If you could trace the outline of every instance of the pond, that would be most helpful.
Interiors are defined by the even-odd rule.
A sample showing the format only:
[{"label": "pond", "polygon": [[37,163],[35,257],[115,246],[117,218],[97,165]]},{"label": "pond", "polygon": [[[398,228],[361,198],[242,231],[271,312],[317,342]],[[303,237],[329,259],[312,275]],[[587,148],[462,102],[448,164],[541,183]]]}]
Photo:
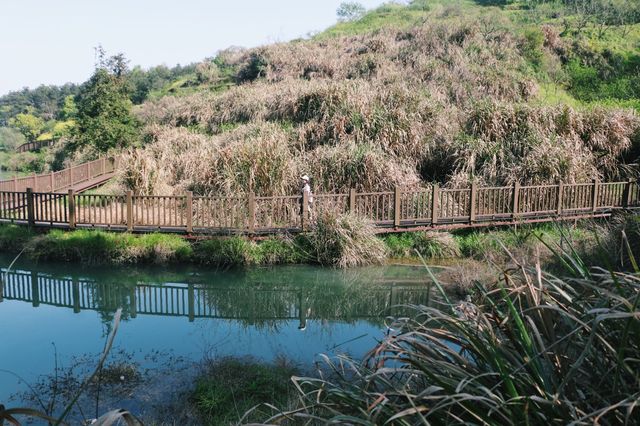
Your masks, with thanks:
[{"label": "pond", "polygon": [[[307,266],[289,266],[220,271],[192,268],[83,268],[68,264],[35,264],[20,259],[7,274],[4,268],[0,307],[3,341],[0,352],[0,402],[11,407],[27,405],[38,409],[36,393],[51,394],[51,383],[90,374],[104,346],[116,310],[122,307],[122,318],[108,362],[132,365],[143,374],[135,374],[137,382],[154,382],[155,386],[141,389],[133,386],[122,396],[109,402],[106,397],[99,411],[123,407],[138,414],[153,412],[158,403],[168,401],[179,386],[189,386],[200,362],[229,356],[248,357],[267,362],[283,358],[298,365],[310,367],[320,354],[362,356],[384,335],[386,315],[402,315],[405,308],[393,307],[405,304],[424,304],[429,302],[427,275],[422,267],[406,265],[337,270]],[[7,266],[12,259],[0,257],[1,264]],[[118,376],[122,381],[134,379],[123,374]]]}]

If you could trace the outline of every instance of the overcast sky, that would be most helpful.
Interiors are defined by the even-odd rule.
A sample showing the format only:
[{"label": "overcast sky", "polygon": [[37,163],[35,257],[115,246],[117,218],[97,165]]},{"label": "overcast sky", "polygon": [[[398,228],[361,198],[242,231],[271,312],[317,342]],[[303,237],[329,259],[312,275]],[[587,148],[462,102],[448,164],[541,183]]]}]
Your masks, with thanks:
[{"label": "overcast sky", "polygon": [[[321,30],[336,22],[336,10],[342,0],[81,0],[0,0],[0,95],[27,86],[32,88],[42,84],[81,83],[91,75],[94,63],[94,48],[100,43],[109,54],[124,53],[132,65],[144,66],[186,64],[212,56],[219,50],[231,46],[250,47],[304,36],[310,32]],[[383,0],[360,0],[368,9],[382,4]]]}]

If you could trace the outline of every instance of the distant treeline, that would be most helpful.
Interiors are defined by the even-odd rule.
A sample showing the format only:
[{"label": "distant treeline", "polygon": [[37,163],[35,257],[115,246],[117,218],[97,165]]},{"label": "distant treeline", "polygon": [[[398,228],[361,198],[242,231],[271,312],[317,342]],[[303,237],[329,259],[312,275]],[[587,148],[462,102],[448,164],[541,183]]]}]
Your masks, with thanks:
[{"label": "distant treeline", "polygon": [[[63,120],[62,111],[65,100],[68,96],[76,97],[80,93],[82,85],[68,83],[60,86],[52,85],[42,85],[34,89],[24,88],[22,90],[14,91],[0,97],[0,128],[8,125],[11,118],[21,113],[29,113],[45,121],[54,120]],[[164,65],[156,66],[149,69],[144,69],[136,65],[127,75],[127,79],[130,86],[130,95],[132,103],[137,104],[144,102],[152,91],[161,89],[168,84],[184,76],[195,73],[196,69],[196,63],[184,66],[180,65],[170,68]]]}]

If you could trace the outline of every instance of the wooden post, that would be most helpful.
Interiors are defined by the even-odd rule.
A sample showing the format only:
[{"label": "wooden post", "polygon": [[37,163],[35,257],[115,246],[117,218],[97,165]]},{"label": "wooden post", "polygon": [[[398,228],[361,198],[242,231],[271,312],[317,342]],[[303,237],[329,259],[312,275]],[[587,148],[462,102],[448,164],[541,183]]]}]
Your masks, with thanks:
[{"label": "wooden post", "polygon": [[352,213],[356,213],[356,190],[355,188],[351,188],[349,192],[349,212]]},{"label": "wooden post", "polygon": [[307,226],[309,198],[309,194],[308,193],[303,191],[301,218],[301,224],[302,230],[306,230]]},{"label": "wooden post", "polygon": [[592,212],[596,212],[598,203],[598,189],[599,183],[598,179],[594,179],[593,181],[592,200]]},{"label": "wooden post", "polygon": [[75,193],[73,189],[69,189],[68,192],[68,211],[69,217],[68,215],[69,227],[71,229],[75,229],[76,223],[76,212]]},{"label": "wooden post", "polygon": [[564,186],[562,182],[558,182],[557,206],[557,215],[560,216],[562,215],[562,211],[563,197]]},{"label": "wooden post", "polygon": [[299,323],[298,330],[305,330],[307,326],[307,319],[306,315],[307,313],[306,302],[306,298],[302,290],[298,294],[299,305],[298,303],[299,315]]},{"label": "wooden post", "polygon": [[255,195],[252,191],[248,195],[248,232],[252,234],[255,230]]},{"label": "wooden post", "polygon": [[397,313],[398,303],[398,293],[397,289],[395,285],[392,285],[390,291],[390,315],[394,315]]},{"label": "wooden post", "polygon": [[193,229],[193,195],[192,191],[188,191],[186,195],[186,230],[188,234],[192,233]]},{"label": "wooden post", "polygon": [[439,192],[439,188],[438,184],[434,184],[432,188],[432,226],[436,226],[438,219],[438,204]]},{"label": "wooden post", "polygon": [[396,228],[400,226],[401,216],[401,192],[400,188],[396,185],[394,188],[394,225]]},{"label": "wooden post", "polygon": [[37,308],[40,304],[40,295],[38,283],[38,279],[37,272],[33,270],[31,272],[31,290],[32,306]]},{"label": "wooden post", "polygon": [[189,322],[194,322],[195,316],[195,297],[194,284],[188,284],[188,312]]},{"label": "wooden post", "polygon": [[623,202],[623,208],[627,208],[631,207],[633,201],[632,196],[633,198],[633,187],[635,183],[634,179],[629,179],[626,184],[623,196],[624,197]]},{"label": "wooden post", "polygon": [[513,190],[512,211],[512,220],[514,220],[517,218],[519,207],[519,198],[520,186],[519,182],[515,182],[514,185]]},{"label": "wooden post", "polygon": [[475,222],[476,216],[476,202],[477,186],[475,182],[474,181],[471,185],[470,203],[469,210],[470,223],[471,223]]},{"label": "wooden post", "polygon": [[31,226],[35,225],[34,204],[34,200],[33,189],[31,188],[27,188],[26,190],[27,202],[27,217],[29,226]]},{"label": "wooden post", "polygon": [[137,303],[136,292],[136,288],[134,285],[130,290],[129,300],[130,306],[130,317],[132,318],[136,318],[137,316]]},{"label": "wooden post", "polygon": [[72,283],[72,290],[73,308],[73,312],[78,314],[81,310],[80,297],[80,285],[78,279],[79,278],[74,277]]},{"label": "wooden post", "polygon": [[87,180],[91,179],[90,173],[89,162],[86,162],[85,165],[86,178]]},{"label": "wooden post", "polygon": [[127,229],[130,233],[133,229],[133,193],[130,189],[126,194],[127,214]]},{"label": "wooden post", "polygon": [[73,178],[73,166],[72,166],[67,169],[69,172],[69,183],[70,187],[73,187],[74,183]]}]

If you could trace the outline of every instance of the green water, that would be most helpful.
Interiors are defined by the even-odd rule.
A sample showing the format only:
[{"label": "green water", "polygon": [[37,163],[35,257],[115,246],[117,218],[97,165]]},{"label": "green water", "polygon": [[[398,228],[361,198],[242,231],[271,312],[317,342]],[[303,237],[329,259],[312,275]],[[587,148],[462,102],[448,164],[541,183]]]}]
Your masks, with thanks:
[{"label": "green water", "polygon": [[[134,380],[125,374],[119,377],[129,386],[115,397],[104,396],[99,405],[100,413],[112,408],[126,408],[142,416],[157,412],[159,404],[170,400],[179,390],[187,392],[203,360],[214,360],[226,356],[249,357],[268,362],[282,357],[304,368],[310,367],[320,354],[362,356],[386,333],[385,316],[407,314],[395,305],[427,303],[429,298],[426,274],[421,268],[412,266],[392,266],[355,269],[344,271],[303,266],[252,269],[244,271],[217,271],[197,269],[129,268],[83,268],[70,265],[38,265],[20,260],[4,278],[0,306],[3,341],[0,350],[0,402],[8,406],[28,405],[37,408],[36,393],[45,399],[51,395],[50,387],[55,377],[83,377],[90,372],[104,346],[116,309],[122,308],[122,319],[108,363],[133,365],[142,373]],[[9,265],[10,259],[0,257],[1,265]],[[95,401],[80,402],[92,408]]]}]

